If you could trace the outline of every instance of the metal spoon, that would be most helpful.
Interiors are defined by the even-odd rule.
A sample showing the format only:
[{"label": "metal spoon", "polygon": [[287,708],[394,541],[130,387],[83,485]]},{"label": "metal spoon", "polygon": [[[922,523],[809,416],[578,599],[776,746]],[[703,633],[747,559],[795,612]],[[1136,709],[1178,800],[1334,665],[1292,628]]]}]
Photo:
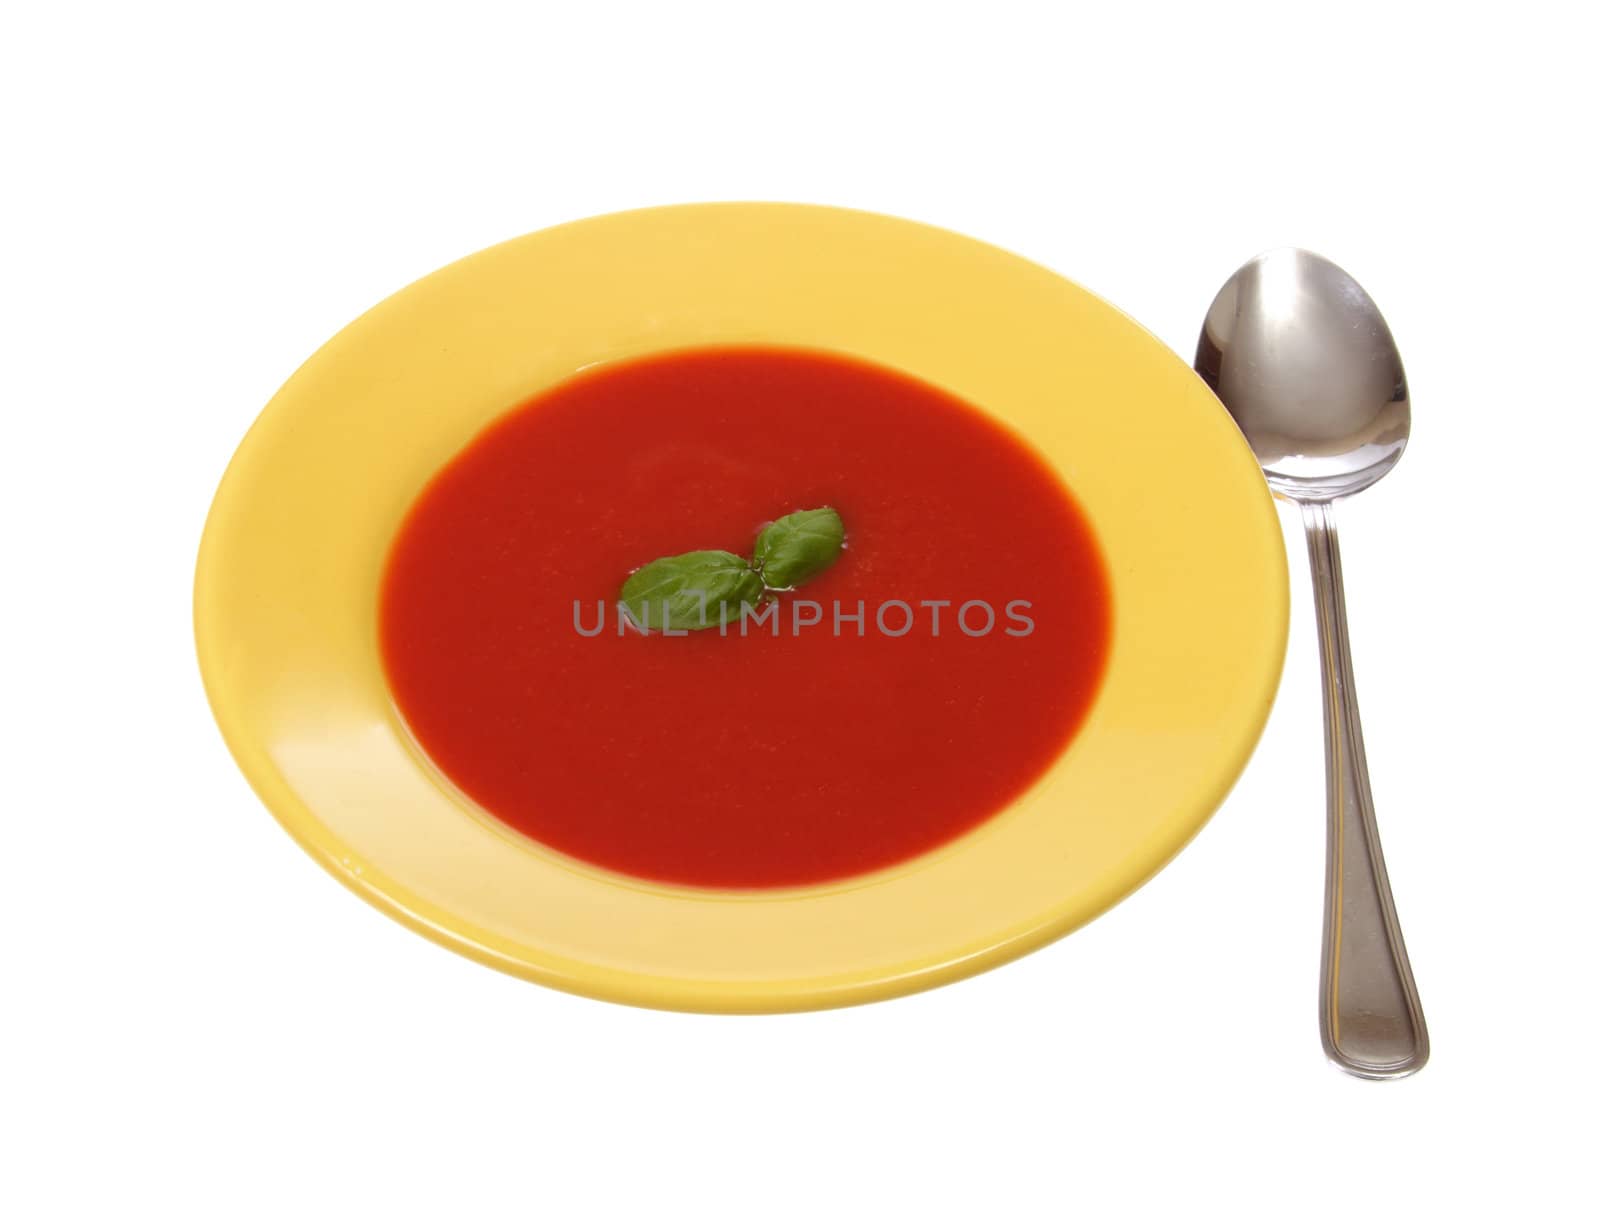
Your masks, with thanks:
[{"label": "metal spoon", "polygon": [[1430,1054],[1427,1031],[1396,915],[1378,837],[1354,686],[1333,501],[1371,486],[1397,463],[1409,438],[1410,410],[1403,366],[1387,325],[1366,292],[1338,266],[1310,252],[1285,248],[1262,254],[1239,269],[1218,293],[1206,317],[1194,363],[1248,438],[1274,491],[1300,504],[1308,537],[1322,660],[1329,830],[1320,1018],[1323,1047],[1331,1061],[1354,1076],[1377,1079],[1402,1077],[1422,1067]]}]

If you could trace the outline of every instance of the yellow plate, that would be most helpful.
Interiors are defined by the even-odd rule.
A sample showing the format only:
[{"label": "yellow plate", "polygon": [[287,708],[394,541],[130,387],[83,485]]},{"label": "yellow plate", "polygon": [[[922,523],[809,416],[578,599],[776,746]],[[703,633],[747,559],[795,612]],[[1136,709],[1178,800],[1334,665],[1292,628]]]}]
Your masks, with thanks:
[{"label": "yellow plate", "polygon": [[[466,258],[406,288],[342,330],[291,377],[246,436],[221,483],[201,543],[194,601],[199,659],[215,717],[238,763],[277,820],[340,881],[422,934],[500,969],[553,986],[616,1001],[680,1009],[754,1011],[829,1007],[921,989],[991,967],[1078,927],[1144,882],[1198,831],[1241,771],[1264,723],[1280,674],[1287,624],[1286,566],[1278,522],[1254,459],[1215,398],[1180,358],[1108,304],[1045,269],[966,237],[888,217],[805,205],[723,204],[652,209],[597,218],[529,235]],[[841,350],[936,383],[1020,431],[1057,469],[1086,509],[1110,567],[1114,621],[1107,677],[1083,728],[1067,751],[1021,800],[956,842],[885,872],[806,890],[724,893],[644,883],[578,863],[500,827],[443,779],[406,734],[386,689],[376,644],[379,571],[402,515],[430,476],[492,419],[586,366],[671,348],[745,341]]]}]

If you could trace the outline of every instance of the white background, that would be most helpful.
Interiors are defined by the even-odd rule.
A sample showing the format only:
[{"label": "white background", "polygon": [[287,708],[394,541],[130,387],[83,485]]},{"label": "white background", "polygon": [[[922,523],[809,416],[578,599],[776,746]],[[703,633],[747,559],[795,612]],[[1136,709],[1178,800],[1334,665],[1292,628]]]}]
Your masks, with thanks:
[{"label": "white background", "polygon": [[[1574,1221],[1593,1213],[1595,753],[1593,593],[1596,273],[1592,40],[1566,22],[1578,5],[1223,4],[1054,6],[674,3],[644,5],[28,5],[0,33],[3,295],[4,852],[0,1218],[15,1223],[506,1223],[1227,1222]],[[383,295],[461,254],[547,224],[631,206],[725,197],[841,203],[935,222],[1017,250],[1105,294],[1187,356],[1211,293],[1240,261],[1280,242],[1319,248],[1352,270],[1385,309],[1412,378],[1414,442],[1394,476],[1340,512],[1362,708],[1389,866],[1435,1042],[1432,1065],[1406,1083],[1365,1085],[1324,1065],[1314,1020],[1324,835],[1316,659],[1298,524],[1287,516],[1297,605],[1282,694],[1253,764],[1213,823],[1160,878],[1089,928],[1015,965],[920,997],[816,1016],[682,1017],[591,1003],[501,976],[420,940],[346,893],[299,852],[254,799],[213,730],[192,657],[188,591],[203,516],[230,452],[273,390],[322,340]]]}]

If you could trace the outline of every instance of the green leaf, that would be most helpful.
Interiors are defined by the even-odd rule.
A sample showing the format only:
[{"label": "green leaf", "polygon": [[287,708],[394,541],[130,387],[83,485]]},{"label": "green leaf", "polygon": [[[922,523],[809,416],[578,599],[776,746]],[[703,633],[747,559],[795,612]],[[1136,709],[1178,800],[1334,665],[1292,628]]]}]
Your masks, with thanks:
[{"label": "green leaf", "polygon": [[657,559],[631,574],[621,587],[620,598],[630,619],[642,629],[680,631],[704,629],[740,621],[742,601],[758,607],[763,599],[763,581],[746,559],[725,551],[706,550]]},{"label": "green leaf", "polygon": [[755,545],[755,565],[768,589],[792,589],[818,575],[836,560],[843,546],[844,530],[841,518],[832,507],[794,512],[775,521],[761,532]]}]

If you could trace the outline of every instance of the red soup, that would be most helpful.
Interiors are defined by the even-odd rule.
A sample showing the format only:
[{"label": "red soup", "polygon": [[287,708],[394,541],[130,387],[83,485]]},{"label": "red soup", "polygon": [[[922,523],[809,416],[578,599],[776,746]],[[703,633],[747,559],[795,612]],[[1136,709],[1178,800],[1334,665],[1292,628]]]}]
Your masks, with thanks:
[{"label": "red soup", "polygon": [[[968,405],[915,379],[855,360],[808,351],[736,347],[674,352],[589,370],[499,419],[452,460],[421,493],[395,541],[381,593],[382,657],[398,707],[423,750],[444,773],[494,817],[555,850],[628,875],[702,887],[777,888],[862,874],[928,851],[995,814],[1047,769],[1081,724],[1102,675],[1110,630],[1106,574],[1084,517],[1047,465],[1016,437]],[[798,509],[837,508],[847,536],[835,564],[727,627],[645,634],[617,614],[618,589],[632,571],[658,558],[701,549],[748,555],[761,526]]]}]

